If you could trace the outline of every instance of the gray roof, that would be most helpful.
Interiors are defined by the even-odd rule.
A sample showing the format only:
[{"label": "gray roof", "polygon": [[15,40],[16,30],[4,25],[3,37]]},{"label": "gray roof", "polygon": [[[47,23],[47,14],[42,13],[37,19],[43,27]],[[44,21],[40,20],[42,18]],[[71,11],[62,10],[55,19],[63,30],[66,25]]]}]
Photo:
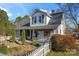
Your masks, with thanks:
[{"label": "gray roof", "polygon": [[22,25],[22,27],[27,26],[29,27],[30,25],[30,23],[25,23],[27,24]]},{"label": "gray roof", "polygon": [[32,26],[28,27],[26,26],[18,28],[15,29],[21,29],[19,30],[24,29],[28,29],[26,30],[31,29],[53,29],[57,27],[57,25],[47,25],[43,26]]},{"label": "gray roof", "polygon": [[[62,12],[60,12],[56,13],[50,14],[52,17],[48,24],[49,25],[39,26],[30,26],[30,23],[26,24],[25,24],[19,28],[15,28],[18,29],[55,29],[56,28],[61,24],[62,16],[63,15]],[[39,11],[38,9],[37,11]],[[45,13],[45,12],[44,11],[44,13]]]},{"label": "gray roof", "polygon": [[52,15],[53,19],[52,17],[48,24],[49,25],[54,25],[54,28],[58,27],[61,23],[62,18],[63,14],[61,13],[57,13],[59,14],[54,14]]}]

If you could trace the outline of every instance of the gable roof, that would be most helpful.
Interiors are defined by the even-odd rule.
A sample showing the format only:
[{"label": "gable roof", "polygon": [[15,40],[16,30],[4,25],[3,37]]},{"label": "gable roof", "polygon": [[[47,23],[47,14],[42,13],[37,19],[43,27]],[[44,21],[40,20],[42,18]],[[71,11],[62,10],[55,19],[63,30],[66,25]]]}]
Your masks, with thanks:
[{"label": "gable roof", "polygon": [[57,25],[55,24],[60,24],[62,19],[63,14],[61,13],[55,13],[51,15],[53,18],[51,18],[51,21],[50,19],[48,25],[55,25],[53,24]]},{"label": "gable roof", "polygon": [[54,25],[54,28],[56,28],[60,25],[63,18],[63,12],[54,12],[56,13],[52,13],[51,16],[54,18],[51,18],[51,21],[50,19],[48,25]]},{"label": "gable roof", "polygon": [[38,12],[43,13],[48,16],[52,18],[52,16],[47,12],[40,9],[34,9],[31,16]]},{"label": "gable roof", "polygon": [[[19,28],[19,29],[54,29],[57,28],[61,24],[61,20],[62,20],[63,12],[55,12],[55,13],[50,14],[46,12],[38,9],[37,9],[33,11],[32,15],[35,14],[36,12],[41,12],[52,18],[49,21],[48,25],[44,25],[44,26],[34,26],[34,27],[32,27],[30,26],[30,23],[25,24]],[[17,29],[18,29],[18,28]]]}]

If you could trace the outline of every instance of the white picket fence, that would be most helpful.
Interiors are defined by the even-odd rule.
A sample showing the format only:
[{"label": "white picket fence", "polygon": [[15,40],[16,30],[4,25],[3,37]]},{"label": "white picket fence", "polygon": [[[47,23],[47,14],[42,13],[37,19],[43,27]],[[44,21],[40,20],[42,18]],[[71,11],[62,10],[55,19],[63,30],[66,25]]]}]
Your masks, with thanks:
[{"label": "white picket fence", "polygon": [[49,43],[46,43],[34,51],[29,54],[28,56],[45,56],[50,50],[50,48]]}]

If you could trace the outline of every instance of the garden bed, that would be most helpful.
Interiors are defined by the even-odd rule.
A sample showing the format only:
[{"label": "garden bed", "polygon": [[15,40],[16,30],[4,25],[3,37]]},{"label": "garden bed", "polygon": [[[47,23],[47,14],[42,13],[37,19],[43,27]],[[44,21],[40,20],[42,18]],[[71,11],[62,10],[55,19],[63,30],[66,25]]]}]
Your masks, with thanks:
[{"label": "garden bed", "polygon": [[24,45],[19,44],[14,42],[5,41],[1,41],[3,42],[0,42],[0,53],[5,54],[3,55],[15,56],[19,56],[23,55],[28,52],[32,51],[36,48],[32,45],[31,45],[28,43]]}]

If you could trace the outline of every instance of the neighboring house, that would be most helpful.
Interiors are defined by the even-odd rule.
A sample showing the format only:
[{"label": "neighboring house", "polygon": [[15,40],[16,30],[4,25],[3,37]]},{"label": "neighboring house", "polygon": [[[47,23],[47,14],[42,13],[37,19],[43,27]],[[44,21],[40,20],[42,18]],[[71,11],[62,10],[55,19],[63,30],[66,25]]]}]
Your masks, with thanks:
[{"label": "neighboring house", "polygon": [[29,15],[29,18],[24,20],[22,20],[19,22],[15,22],[16,28],[17,37],[18,35],[20,38],[22,30],[25,30],[26,32],[26,39],[30,39],[28,40],[34,39],[41,40],[45,39],[51,35],[54,34],[59,34],[63,35],[66,34],[66,23],[64,19],[64,13],[62,12],[55,12],[49,13],[39,9],[35,9],[32,13],[30,17]]}]

